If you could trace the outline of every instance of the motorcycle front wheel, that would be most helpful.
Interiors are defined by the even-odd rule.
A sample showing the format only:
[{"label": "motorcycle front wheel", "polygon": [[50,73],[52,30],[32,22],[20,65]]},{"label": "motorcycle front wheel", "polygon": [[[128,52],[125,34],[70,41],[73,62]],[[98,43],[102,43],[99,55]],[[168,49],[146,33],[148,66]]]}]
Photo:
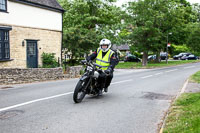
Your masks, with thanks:
[{"label": "motorcycle front wheel", "polygon": [[86,89],[84,90],[85,87],[87,83],[85,80],[79,80],[79,81],[76,86],[74,91],[73,98],[74,102],[76,103],[80,103],[84,98],[86,94]]}]

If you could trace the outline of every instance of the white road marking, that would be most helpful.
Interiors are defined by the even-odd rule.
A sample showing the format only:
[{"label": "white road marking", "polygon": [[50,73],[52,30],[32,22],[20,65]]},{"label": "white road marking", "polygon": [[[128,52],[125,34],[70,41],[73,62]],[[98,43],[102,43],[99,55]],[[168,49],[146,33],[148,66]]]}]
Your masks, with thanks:
[{"label": "white road marking", "polygon": [[119,84],[120,83],[132,81],[132,79],[128,80],[126,80],[117,82],[111,83],[111,85],[114,84]]},{"label": "white road marking", "polygon": [[158,73],[154,74],[155,75],[159,75],[164,73],[162,72]]},{"label": "white road marking", "polygon": [[149,76],[140,77],[143,79],[148,78],[154,76],[152,75],[147,75]]},{"label": "white road marking", "polygon": [[15,108],[30,104],[35,103],[37,102],[46,100],[55,98],[67,95],[74,93],[72,92],[67,92],[69,93],[65,93],[53,96],[43,98],[30,101],[24,103],[18,104],[11,106],[3,108],[0,109],[0,112]]},{"label": "white road marking", "polygon": [[166,73],[171,72],[178,70],[179,69],[172,69],[174,70],[165,71]]},{"label": "white road marking", "polygon": [[[69,92],[67,93],[60,94],[53,96],[47,97],[34,100],[26,102],[20,104],[12,105],[14,106],[9,106],[4,108],[0,108],[0,112],[15,108],[23,106],[34,103],[46,100],[55,98],[67,95],[71,94],[74,92]],[[131,80],[127,80],[111,83],[112,84],[117,84],[125,82],[132,81],[132,78]]]},{"label": "white road marking", "polygon": [[188,67],[184,67],[184,69],[194,68],[196,66],[190,66]]}]

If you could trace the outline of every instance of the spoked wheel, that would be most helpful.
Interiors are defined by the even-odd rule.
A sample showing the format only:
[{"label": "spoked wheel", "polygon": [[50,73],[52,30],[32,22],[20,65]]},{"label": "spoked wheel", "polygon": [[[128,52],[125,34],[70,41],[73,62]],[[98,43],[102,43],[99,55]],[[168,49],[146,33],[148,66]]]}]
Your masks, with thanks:
[{"label": "spoked wheel", "polygon": [[84,79],[84,81],[79,80],[78,84],[76,86],[75,91],[74,89],[73,99],[75,103],[80,103],[84,98],[86,94],[86,90],[84,90],[84,86],[85,87],[87,83]]}]

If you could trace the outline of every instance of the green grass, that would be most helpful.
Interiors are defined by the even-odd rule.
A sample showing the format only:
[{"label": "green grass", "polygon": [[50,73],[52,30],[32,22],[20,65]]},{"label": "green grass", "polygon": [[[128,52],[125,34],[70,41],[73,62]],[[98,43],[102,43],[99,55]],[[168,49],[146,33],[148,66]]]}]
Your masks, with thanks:
[{"label": "green grass", "polygon": [[165,124],[164,133],[200,133],[200,93],[186,93],[180,96],[177,100],[172,106],[171,110]]},{"label": "green grass", "polygon": [[190,80],[194,81],[195,82],[200,83],[200,71],[191,76]]},{"label": "green grass", "polygon": [[[164,130],[164,133],[200,133],[200,93],[185,93],[181,95],[172,106],[170,110],[170,112],[167,118]],[[190,77],[190,80],[200,83],[200,71]]]},{"label": "green grass", "polygon": [[182,61],[168,61],[168,63],[167,65],[165,61],[159,62],[161,63],[157,63],[151,62],[146,65],[148,66],[143,67],[141,62],[138,63],[134,62],[120,62],[115,68],[121,69],[125,69],[138,68],[156,68],[160,67],[173,66],[182,64],[191,63],[200,62],[199,60],[186,60]]}]

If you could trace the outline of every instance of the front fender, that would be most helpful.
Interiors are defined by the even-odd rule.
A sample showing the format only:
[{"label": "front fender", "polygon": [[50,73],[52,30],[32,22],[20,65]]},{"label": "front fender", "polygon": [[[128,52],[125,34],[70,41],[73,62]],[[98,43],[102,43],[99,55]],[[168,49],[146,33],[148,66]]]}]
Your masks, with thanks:
[{"label": "front fender", "polygon": [[83,81],[88,78],[90,77],[86,75],[84,75],[79,79],[82,81]]}]

